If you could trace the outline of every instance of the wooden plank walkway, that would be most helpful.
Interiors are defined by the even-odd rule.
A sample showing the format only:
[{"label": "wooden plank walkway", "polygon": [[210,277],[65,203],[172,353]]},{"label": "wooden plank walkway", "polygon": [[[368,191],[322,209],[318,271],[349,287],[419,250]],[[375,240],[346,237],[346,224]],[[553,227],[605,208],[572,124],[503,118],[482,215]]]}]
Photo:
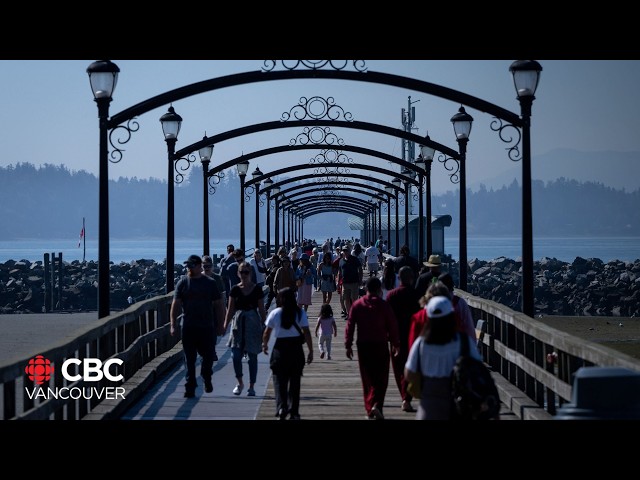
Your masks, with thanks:
[{"label": "wooden plank walkway", "polygon": [[[340,315],[341,309],[338,295],[334,292],[331,303],[338,329],[338,335],[332,339],[332,360],[321,359],[314,332],[322,301],[322,292],[314,292],[312,296],[312,304],[307,311],[314,345],[314,361],[304,369],[301,388],[300,415],[303,420],[367,420],[357,360],[357,349],[354,345],[354,359],[350,360],[346,357],[344,345],[345,318]],[[415,413],[402,412],[401,407],[402,401],[390,367],[389,384],[383,409],[386,420],[415,420]],[[259,409],[257,419],[264,420],[275,419],[276,406],[273,383],[270,379],[263,401]],[[305,354],[308,349],[304,346]]]},{"label": "wooden plank walkway", "polygon": [[[246,397],[246,389],[238,397],[231,393],[236,381],[225,335],[219,343],[217,349],[220,360],[214,364],[214,392],[209,394],[202,391],[202,384],[196,389],[196,398],[184,399],[184,366],[181,359],[181,344],[177,345],[170,354],[177,363],[165,374],[156,379],[123,414],[116,417],[125,420],[275,420],[276,405],[268,356],[263,354],[258,355],[258,374],[255,397]],[[357,348],[354,348],[354,360],[349,360],[345,354],[344,344],[345,318],[340,315],[341,309],[338,296],[334,295],[331,302],[339,333],[332,341],[332,360],[320,359],[314,330],[322,301],[322,292],[314,292],[308,313],[314,346],[314,361],[305,367],[302,380],[300,410],[301,420],[367,420],[357,359]],[[415,412],[402,412],[400,395],[390,367],[389,382],[383,410],[386,420],[415,420]],[[520,419],[504,405],[501,419]],[[243,359],[243,372],[245,376],[245,387],[248,374],[247,362]],[[275,341],[272,335],[270,343],[270,352]]]}]

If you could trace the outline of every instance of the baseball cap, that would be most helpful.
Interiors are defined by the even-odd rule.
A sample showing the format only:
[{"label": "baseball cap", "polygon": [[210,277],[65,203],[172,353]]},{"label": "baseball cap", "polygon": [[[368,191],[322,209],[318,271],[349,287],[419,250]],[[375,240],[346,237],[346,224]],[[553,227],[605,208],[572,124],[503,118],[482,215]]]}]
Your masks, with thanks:
[{"label": "baseball cap", "polygon": [[202,260],[200,256],[196,255],[190,255],[187,260],[183,263],[188,266],[193,265],[202,264]]},{"label": "baseball cap", "polygon": [[435,296],[429,300],[425,308],[426,308],[428,318],[438,318],[443,317],[452,313],[453,309],[452,303],[447,297],[441,296]]}]

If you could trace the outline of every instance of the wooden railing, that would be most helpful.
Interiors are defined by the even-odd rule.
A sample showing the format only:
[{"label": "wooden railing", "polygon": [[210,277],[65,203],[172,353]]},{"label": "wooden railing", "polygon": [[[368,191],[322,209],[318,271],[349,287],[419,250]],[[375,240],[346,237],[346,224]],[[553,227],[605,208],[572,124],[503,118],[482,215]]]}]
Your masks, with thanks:
[{"label": "wooden railing", "polygon": [[[31,357],[0,366],[0,383],[2,390],[1,404],[2,419],[82,419],[91,413],[102,401],[123,391],[125,383],[148,363],[173,348],[180,339],[169,334],[169,312],[173,294],[168,294],[136,303],[124,311],[94,322],[72,340],[46,349],[41,352],[42,357],[50,362],[52,371],[49,379],[37,386],[25,370]],[[116,382],[107,380],[89,381],[84,377],[72,382],[65,379],[60,371],[63,362],[69,359],[99,359],[103,363],[110,359],[121,359],[123,364],[111,367],[110,375],[122,374],[124,379]],[[83,369],[71,365],[69,372],[73,375],[82,374]]]},{"label": "wooden railing", "polygon": [[[50,379],[37,387],[24,370],[31,358],[25,358],[0,367],[1,405],[2,419],[94,419],[115,418],[113,412],[104,412],[116,405],[121,410],[127,402],[76,394],[85,390],[94,392],[105,387],[114,387],[143,389],[147,383],[136,382],[135,375],[144,373],[145,366],[155,359],[154,364],[163,363],[169,368],[181,359],[181,348],[175,348],[180,338],[169,336],[169,312],[172,294],[167,294],[134,304],[126,310],[95,322],[71,341],[42,350],[41,355],[50,361],[53,369]],[[517,415],[523,419],[552,418],[558,408],[571,400],[573,373],[583,366],[618,366],[640,371],[640,361],[607,347],[564,333],[503,305],[456,290],[470,304],[480,337],[478,344],[485,360],[501,377],[509,392],[509,398],[504,399],[511,410],[526,409],[528,413]],[[110,359],[121,359],[124,363],[117,369],[125,378],[119,382],[78,380],[70,383],[62,376],[60,367],[66,359],[97,358],[104,362]],[[33,395],[34,389],[41,388],[45,392],[63,389],[66,393],[55,398]],[[139,392],[131,391],[129,403],[134,401]],[[80,369],[72,369],[70,373],[77,374]]]},{"label": "wooden railing", "polygon": [[615,366],[640,371],[640,361],[632,357],[605,346],[554,329],[535,319],[495,302],[471,295],[456,289],[456,293],[467,300],[472,310],[480,336],[478,344],[485,360],[494,370],[551,416],[555,415],[557,408],[571,401],[573,375],[580,367],[597,366]]}]

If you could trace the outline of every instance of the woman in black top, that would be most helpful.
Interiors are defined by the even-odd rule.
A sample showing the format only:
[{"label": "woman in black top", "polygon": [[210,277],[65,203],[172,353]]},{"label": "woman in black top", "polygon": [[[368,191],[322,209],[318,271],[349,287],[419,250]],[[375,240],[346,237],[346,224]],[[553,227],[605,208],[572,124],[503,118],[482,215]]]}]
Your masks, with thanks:
[{"label": "woman in black top", "polygon": [[251,274],[252,266],[246,262],[241,262],[238,267],[239,283],[231,288],[224,326],[225,333],[229,324],[231,324],[231,331],[227,345],[232,350],[233,366],[238,383],[232,393],[239,396],[244,388],[242,366],[243,355],[248,355],[248,361],[250,381],[247,396],[255,396],[254,386],[257,378],[257,356],[262,349],[261,345],[263,328],[263,323],[266,317],[264,306],[262,288],[251,282]]}]

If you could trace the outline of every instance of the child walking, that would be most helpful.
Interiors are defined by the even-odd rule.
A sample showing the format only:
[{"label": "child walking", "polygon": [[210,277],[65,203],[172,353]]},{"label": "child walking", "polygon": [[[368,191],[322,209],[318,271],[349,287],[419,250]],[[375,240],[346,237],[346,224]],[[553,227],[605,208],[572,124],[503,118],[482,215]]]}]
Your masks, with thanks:
[{"label": "child walking", "polygon": [[320,316],[318,319],[315,330],[315,336],[318,337],[318,333],[320,330],[318,345],[320,353],[320,358],[323,359],[327,354],[327,360],[331,360],[331,353],[332,335],[337,337],[337,326],[334,318],[332,309],[330,304],[326,303],[321,305]]}]

